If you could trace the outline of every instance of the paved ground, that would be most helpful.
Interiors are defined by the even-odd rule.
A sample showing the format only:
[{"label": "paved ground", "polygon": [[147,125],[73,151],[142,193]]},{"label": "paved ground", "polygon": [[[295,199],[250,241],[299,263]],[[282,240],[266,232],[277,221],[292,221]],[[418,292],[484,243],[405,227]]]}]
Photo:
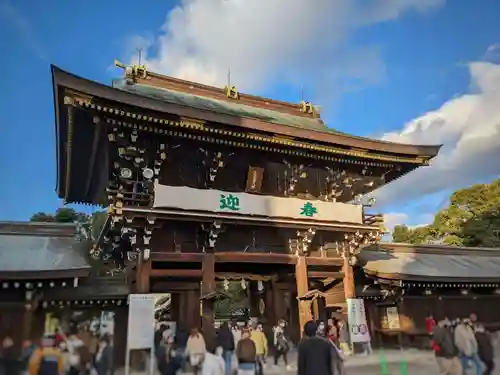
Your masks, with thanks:
[{"label": "paved ground", "polygon": [[[384,356],[386,362],[389,375],[440,375],[436,365],[433,354],[429,351],[425,351],[409,350],[404,352],[394,350],[382,352],[376,351],[371,355],[368,356],[358,355],[347,357],[345,363],[347,375],[388,375],[381,372],[381,361]],[[291,375],[296,374],[296,371],[287,371],[282,363],[277,367],[271,365],[271,357],[265,368],[264,375]],[[296,354],[292,352],[289,359],[293,367],[295,367],[296,361]],[[406,374],[402,371],[402,367],[401,363],[403,359],[406,364]],[[129,375],[147,375],[143,373],[132,373]],[[118,375],[122,375],[123,371],[118,371]],[[494,374],[500,375],[499,372]]]}]

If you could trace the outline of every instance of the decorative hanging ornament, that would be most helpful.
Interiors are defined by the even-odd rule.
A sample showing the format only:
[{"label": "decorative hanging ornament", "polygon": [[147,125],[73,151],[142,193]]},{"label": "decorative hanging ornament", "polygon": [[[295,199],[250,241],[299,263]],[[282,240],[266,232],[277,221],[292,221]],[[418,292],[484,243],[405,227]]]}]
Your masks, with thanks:
[{"label": "decorative hanging ornament", "polygon": [[244,290],[246,290],[247,286],[246,282],[243,278],[241,281],[241,288]]},{"label": "decorative hanging ornament", "polygon": [[228,279],[224,279],[224,290],[227,291],[228,291],[229,287],[229,283]]},{"label": "decorative hanging ornament", "polygon": [[258,280],[257,285],[258,291],[261,292],[264,290],[264,286],[262,281],[260,280]]}]

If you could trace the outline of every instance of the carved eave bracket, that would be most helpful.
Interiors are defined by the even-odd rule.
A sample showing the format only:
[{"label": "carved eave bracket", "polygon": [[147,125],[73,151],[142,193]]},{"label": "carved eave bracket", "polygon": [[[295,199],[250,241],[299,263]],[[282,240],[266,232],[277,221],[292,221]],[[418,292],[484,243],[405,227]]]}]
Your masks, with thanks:
[{"label": "carved eave bracket", "polygon": [[344,190],[342,184],[342,180],[346,178],[347,172],[344,170],[339,170],[328,168],[326,168],[328,174],[325,178],[325,183],[326,189],[323,198],[326,201],[331,202],[335,202],[338,198],[344,194]]},{"label": "carved eave bracket", "polygon": [[365,245],[377,243],[380,238],[380,231],[364,232],[355,231],[357,232],[345,234],[343,242],[337,243],[337,251],[343,258],[348,260],[349,265],[354,266],[357,262],[356,256],[361,250]]},{"label": "carved eave bracket", "polygon": [[308,176],[305,165],[293,165],[285,160],[282,162],[286,165],[285,174],[285,178],[287,182],[286,184],[284,194],[290,196],[296,194],[296,186],[300,179],[306,179]]},{"label": "carved eave bracket", "polygon": [[223,230],[222,227],[222,223],[219,221],[214,221],[210,223],[205,223],[201,224],[202,240],[200,246],[201,250],[206,253],[208,252],[212,252],[216,246],[220,234]]},{"label": "carved eave bracket", "polygon": [[109,130],[108,137],[109,141],[116,144],[117,155],[111,166],[112,173],[112,177],[108,187],[108,201],[116,206],[116,195],[120,193],[127,197],[127,204],[143,206],[151,203],[154,197],[154,183],[158,181],[162,164],[167,158],[167,144],[158,142],[153,150],[148,149],[147,141],[140,138],[139,132],[135,129],[129,131],[114,127]]},{"label": "carved eave bracket", "polygon": [[206,180],[205,185],[207,187],[214,183],[220,170],[225,167],[225,160],[227,156],[221,152],[215,152],[211,153],[205,149],[201,148],[198,150],[204,154],[204,158],[202,162],[206,169]]},{"label": "carved eave bracket", "polygon": [[300,256],[309,254],[309,247],[313,240],[315,236],[316,232],[316,228],[309,228],[308,230],[302,231],[297,231],[295,237],[288,239],[288,248],[290,253]]}]

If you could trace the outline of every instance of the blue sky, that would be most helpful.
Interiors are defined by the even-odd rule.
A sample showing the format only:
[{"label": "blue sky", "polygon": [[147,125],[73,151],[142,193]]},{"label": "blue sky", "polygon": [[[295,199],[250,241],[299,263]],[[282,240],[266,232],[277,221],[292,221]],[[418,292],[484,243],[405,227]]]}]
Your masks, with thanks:
[{"label": "blue sky", "polygon": [[[301,85],[307,97],[322,105],[324,120],[333,128],[358,135],[427,143],[446,143],[450,156],[460,153],[453,175],[468,175],[462,178],[451,178],[426,188],[427,181],[441,178],[438,169],[447,169],[444,157],[433,170],[409,180],[395,183],[391,193],[381,193],[380,209],[411,225],[427,222],[434,211],[445,204],[447,195],[455,188],[495,178],[500,171],[493,166],[480,174],[472,150],[470,159],[464,149],[464,140],[491,130],[491,120],[500,118],[491,106],[482,111],[483,105],[470,110],[483,123],[463,124],[458,109],[468,105],[457,101],[470,99],[469,93],[482,98],[491,90],[483,76],[498,78],[500,31],[500,2],[493,0],[474,2],[466,0],[445,1],[435,0],[379,2],[382,6],[368,9],[356,1],[342,8],[319,0],[320,9],[291,14],[286,2],[279,0],[263,16],[256,12],[263,1],[223,0],[192,0],[188,3],[150,0],[147,6],[128,5],[121,1],[58,1],[0,0],[0,38],[4,52],[3,94],[0,103],[0,156],[4,190],[0,200],[0,220],[27,220],[34,211],[53,211],[63,204],[55,195],[55,153],[54,118],[50,68],[51,63],[81,76],[109,84],[121,72],[111,68],[113,60],[132,61],[136,46],[143,48],[143,56],[151,70],[220,85],[229,64],[236,84],[251,92],[283,100],[299,101]],[[234,22],[219,29],[221,13]],[[338,15],[340,11],[353,18],[347,23]],[[435,118],[442,118],[446,124],[436,124]],[[242,22],[248,22],[246,29],[238,29]],[[224,49],[213,41],[221,38]],[[269,36],[262,37],[263,27]]]}]

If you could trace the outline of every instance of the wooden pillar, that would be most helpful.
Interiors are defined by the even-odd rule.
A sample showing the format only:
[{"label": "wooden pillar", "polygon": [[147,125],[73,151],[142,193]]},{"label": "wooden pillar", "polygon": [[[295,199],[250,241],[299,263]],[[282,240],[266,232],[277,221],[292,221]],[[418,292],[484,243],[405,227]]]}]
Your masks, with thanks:
[{"label": "wooden pillar", "polygon": [[258,289],[257,285],[257,281],[253,280],[252,280],[248,282],[248,289],[249,307],[249,311],[250,317],[259,318],[260,318],[259,305],[260,298]]},{"label": "wooden pillar", "polygon": [[[214,304],[212,299],[204,299],[202,303],[202,328],[207,345],[210,349],[215,343],[214,314]],[[202,282],[201,291],[202,297],[212,292],[216,291],[215,272],[215,259],[213,253],[205,254],[202,264]]]},{"label": "wooden pillar", "polygon": [[312,301],[311,305],[312,304],[313,319],[315,320],[319,320],[320,319],[320,315],[319,310],[320,312],[320,307],[318,303],[320,299],[321,298],[316,298]]},{"label": "wooden pillar", "polygon": [[[296,278],[297,294],[299,298],[308,292],[309,288],[308,283],[307,264],[305,256],[298,256],[296,266]],[[299,325],[300,333],[302,336],[303,328],[306,322],[312,320],[311,309],[311,301],[298,300],[299,318]]]},{"label": "wooden pillar", "polygon": [[265,284],[265,298],[264,296],[265,304],[265,310],[264,314],[267,327],[268,326],[273,327],[276,323],[277,319],[275,303],[276,296],[275,295],[275,287],[276,285],[274,281],[270,281]]},{"label": "wooden pillar", "polygon": [[125,356],[127,336],[128,322],[128,307],[120,307],[114,310],[114,322],[113,343],[114,365],[118,368],[122,368],[125,364]]},{"label": "wooden pillar", "polygon": [[344,277],[343,281],[345,297],[347,299],[354,298],[356,297],[355,288],[355,284],[353,268],[349,263],[349,257],[347,253],[344,258],[344,262],[343,267]]},{"label": "wooden pillar", "polygon": [[180,308],[181,308],[181,300],[180,295],[181,294],[173,292],[175,293],[171,293],[171,311],[170,315],[172,321],[179,321],[179,320],[182,315]]},{"label": "wooden pillar", "polygon": [[32,334],[33,312],[33,307],[31,303],[32,302],[27,302],[24,307],[22,326],[22,337],[23,341],[32,339]]},{"label": "wooden pillar", "polygon": [[145,294],[150,292],[150,273],[152,265],[151,264],[151,259],[144,259],[144,255],[142,251],[140,252],[137,262],[136,271],[136,289],[138,293],[143,293]]},{"label": "wooden pillar", "polygon": [[195,328],[200,328],[200,320],[201,316],[200,311],[200,289],[189,289],[191,290],[184,291],[178,294],[176,293],[179,297],[179,315],[178,320],[185,328],[189,330]]},{"label": "wooden pillar", "polygon": [[22,320],[22,340],[29,340],[33,339],[33,334],[32,329],[33,327],[34,313],[37,309],[42,295],[33,290],[25,290],[25,299],[23,315]]},{"label": "wooden pillar", "polygon": [[296,344],[300,341],[301,335],[304,327],[300,327],[299,316],[299,302],[297,298],[297,295],[295,291],[291,291],[290,304],[290,311],[289,320],[290,334],[292,341]]}]

